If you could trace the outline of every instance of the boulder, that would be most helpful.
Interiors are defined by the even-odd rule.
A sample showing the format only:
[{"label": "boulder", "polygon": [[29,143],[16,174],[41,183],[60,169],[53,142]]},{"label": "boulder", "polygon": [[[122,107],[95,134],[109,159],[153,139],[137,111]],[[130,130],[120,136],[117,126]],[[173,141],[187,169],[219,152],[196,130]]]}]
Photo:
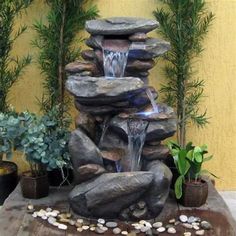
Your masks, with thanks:
[{"label": "boulder", "polygon": [[72,132],[71,135],[69,142],[69,150],[74,171],[74,174],[75,180],[79,179],[79,175],[78,170],[81,166],[89,164],[97,164],[103,166],[103,161],[102,156],[99,150],[92,140],[80,129],[78,128]]},{"label": "boulder", "polygon": [[148,171],[154,174],[154,179],[152,183],[152,185],[146,193],[144,199],[149,209],[153,216],[157,216],[161,212],[168,197],[169,193],[170,186],[172,178],[172,174],[170,170],[165,164],[160,161],[156,160],[156,161],[149,162],[144,168],[143,170]]},{"label": "boulder", "polygon": [[112,17],[112,18],[93,20],[87,21],[85,27],[85,28],[90,34],[95,35],[128,35],[140,32],[146,33],[150,31],[151,31],[159,26],[159,23],[155,20],[151,20],[141,18],[127,17]]},{"label": "boulder", "polygon": [[144,192],[147,191],[153,180],[153,173],[140,171],[141,172],[107,173],[103,174],[97,178],[90,181],[85,182],[76,186],[72,191],[69,196],[69,201],[73,210],[78,214],[89,217],[89,216],[104,217],[118,217],[121,210],[127,207],[137,201]]}]

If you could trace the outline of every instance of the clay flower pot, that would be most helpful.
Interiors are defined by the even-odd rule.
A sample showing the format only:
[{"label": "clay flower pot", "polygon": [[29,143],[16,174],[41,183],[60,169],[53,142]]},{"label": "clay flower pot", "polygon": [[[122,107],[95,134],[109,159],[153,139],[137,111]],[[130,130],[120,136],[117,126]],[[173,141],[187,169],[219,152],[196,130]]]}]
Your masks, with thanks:
[{"label": "clay flower pot", "polygon": [[49,192],[49,186],[47,174],[39,176],[33,177],[32,176],[30,172],[24,172],[22,175],[20,183],[21,183],[21,188],[23,197],[26,198],[33,199],[37,199],[42,198],[48,196]]},{"label": "clay flower pot", "polygon": [[199,207],[206,203],[207,198],[208,194],[208,185],[206,181],[202,180],[201,181],[197,181],[185,182],[183,185],[182,194],[183,192],[181,199],[180,197],[180,202],[183,206],[188,207]]}]

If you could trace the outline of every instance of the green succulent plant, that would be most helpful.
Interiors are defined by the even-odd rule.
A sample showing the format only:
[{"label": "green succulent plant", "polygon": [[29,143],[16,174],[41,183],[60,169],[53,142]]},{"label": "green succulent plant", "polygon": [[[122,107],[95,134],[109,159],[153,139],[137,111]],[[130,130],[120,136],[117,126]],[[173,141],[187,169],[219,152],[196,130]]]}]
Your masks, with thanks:
[{"label": "green succulent plant", "polygon": [[207,145],[198,146],[194,146],[190,141],[185,147],[181,147],[178,143],[171,141],[169,142],[168,143],[168,147],[172,156],[179,175],[175,183],[175,194],[177,199],[180,199],[182,195],[182,187],[183,183],[189,181],[193,181],[197,182],[201,180],[201,175],[205,174],[209,174],[215,177],[216,177],[214,174],[202,168],[203,163],[212,159],[213,156],[204,157],[206,156],[204,155],[208,153],[207,149]]}]

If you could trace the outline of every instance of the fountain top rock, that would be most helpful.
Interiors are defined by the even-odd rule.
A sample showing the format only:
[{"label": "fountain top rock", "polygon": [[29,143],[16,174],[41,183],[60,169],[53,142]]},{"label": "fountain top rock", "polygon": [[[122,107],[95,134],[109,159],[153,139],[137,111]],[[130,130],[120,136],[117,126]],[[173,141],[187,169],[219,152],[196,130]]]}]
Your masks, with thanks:
[{"label": "fountain top rock", "polygon": [[69,76],[67,81],[66,82],[66,86],[69,92],[73,94],[74,96],[79,97],[84,97],[89,98],[106,96],[107,97],[112,97],[121,96],[127,93],[130,95],[134,94],[145,88],[145,86],[141,79],[134,77],[111,78],[111,79],[104,77],[98,77],[82,76],[84,77],[76,76]]},{"label": "fountain top rock", "polygon": [[155,20],[139,18],[127,17],[113,17],[111,18],[87,21],[85,27],[88,32],[93,35],[128,35],[140,32],[146,33],[153,30],[159,26],[159,23]]}]

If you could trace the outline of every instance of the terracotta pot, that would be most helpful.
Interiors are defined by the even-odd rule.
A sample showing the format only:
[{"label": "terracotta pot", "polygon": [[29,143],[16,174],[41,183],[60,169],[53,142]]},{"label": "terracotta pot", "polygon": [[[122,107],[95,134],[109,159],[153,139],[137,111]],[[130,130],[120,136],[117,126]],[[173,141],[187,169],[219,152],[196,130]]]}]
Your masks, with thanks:
[{"label": "terracotta pot", "polygon": [[16,164],[12,162],[6,161],[2,161],[0,165],[3,168],[7,170],[7,173],[2,175],[0,175],[0,205],[2,205],[3,204],[5,200],[9,195],[15,188],[18,182],[18,177],[17,173],[18,169]]},{"label": "terracotta pot", "polygon": [[30,174],[30,172],[24,172],[22,175],[20,183],[21,183],[21,188],[23,197],[33,199],[37,199],[42,198],[48,196],[49,192],[49,186],[47,174],[41,176],[33,177]]},{"label": "terracotta pot", "polygon": [[188,207],[199,207],[206,203],[207,198],[208,194],[208,185],[206,181],[202,180],[201,181],[195,182],[187,182],[183,184],[183,190],[182,188],[183,193],[182,198],[181,196],[180,202],[183,206]]}]

